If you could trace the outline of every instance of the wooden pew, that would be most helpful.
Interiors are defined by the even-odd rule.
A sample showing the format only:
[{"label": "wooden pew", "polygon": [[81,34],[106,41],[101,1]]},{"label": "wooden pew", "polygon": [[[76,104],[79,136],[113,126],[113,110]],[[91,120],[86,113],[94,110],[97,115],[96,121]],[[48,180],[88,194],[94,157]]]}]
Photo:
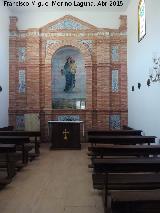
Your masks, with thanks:
[{"label": "wooden pew", "polygon": [[135,190],[133,189],[140,190],[146,190],[148,189],[153,190],[159,188],[160,188],[160,173],[106,173],[105,176],[105,186],[107,190],[128,190],[126,189]]},{"label": "wooden pew", "polygon": [[10,178],[0,178],[0,189],[4,188],[5,186],[11,183],[12,179]]},{"label": "wooden pew", "polygon": [[91,136],[118,136],[127,135],[125,136],[130,135],[137,135],[141,136],[142,132],[142,130],[126,130],[122,129],[118,130],[98,130],[90,129],[92,130],[88,130],[88,138]]},{"label": "wooden pew", "polygon": [[124,135],[122,136],[91,136],[88,138],[88,142],[92,144],[90,145],[105,144],[126,145],[142,144],[146,144],[145,143],[150,145],[151,143],[155,143],[155,138],[157,137],[153,136],[140,136],[134,135],[136,136],[127,135],[129,136]]},{"label": "wooden pew", "polygon": [[20,165],[20,167],[23,166],[23,163],[25,166],[28,162],[28,148],[24,145],[26,144],[30,142],[30,141],[29,137],[23,136],[0,136],[0,144],[15,144],[16,146],[16,151],[20,151],[19,150],[18,146],[19,148],[20,146],[22,153],[22,165]]},{"label": "wooden pew", "polygon": [[[99,146],[94,147],[90,147],[87,149],[92,150],[92,164],[89,165],[89,168],[94,168],[94,159],[98,159],[102,158],[113,159],[114,157],[119,159],[120,157],[120,155],[123,159],[125,155],[127,158],[124,159],[128,159],[128,157],[142,157],[142,158],[150,156],[156,156],[160,154],[160,145],[149,145],[151,146],[145,145],[108,145],[104,147],[103,145],[103,147],[99,145]],[[104,176],[99,174],[93,174],[92,178],[93,180],[93,187],[96,189],[103,189],[104,185]]]},{"label": "wooden pew", "polygon": [[[160,211],[160,191],[159,189],[157,190],[146,190],[140,191],[136,190],[128,191],[130,190],[124,191],[123,190],[123,195],[121,191],[116,191],[112,192],[110,196],[108,198],[108,207],[109,205],[112,207],[108,208],[105,207],[105,212],[108,213],[115,213],[113,212],[120,213],[159,213]],[[136,199],[137,197],[138,199],[138,200]]]},{"label": "wooden pew", "polygon": [[[120,158],[117,156],[140,156],[159,155],[160,147],[150,147],[145,145],[141,146],[135,145],[137,146],[129,145],[131,146],[117,145],[107,145],[110,144],[143,144],[148,143],[146,144],[154,143],[156,137],[152,136],[148,138],[141,136],[143,139],[128,136],[124,138],[123,136],[118,137],[119,141],[114,137],[106,137],[106,135],[96,135],[96,134],[89,137],[90,143],[92,140],[92,143],[98,141],[98,143],[95,143],[95,147],[89,147],[89,151],[91,151],[94,156],[98,156],[102,157],[106,156],[114,156],[117,158],[99,159],[93,159],[93,163],[94,173],[92,176],[93,180],[93,185],[94,183],[98,184],[93,187],[97,189],[103,189],[106,178],[105,180],[105,172],[119,172],[117,173],[126,172],[128,173],[133,172],[156,172],[160,171],[160,159],[156,158],[147,158],[141,157],[140,159],[136,158]],[[141,180],[142,183],[138,182],[135,177],[132,176],[132,183],[126,185],[126,181],[123,176],[123,181],[118,182],[114,185],[110,183],[107,187],[112,187],[109,189],[113,190],[115,189],[122,190],[128,190],[126,189],[135,190],[151,190],[156,189],[160,187],[160,182],[158,177],[155,183],[152,177],[147,183],[144,179],[145,175],[148,179],[148,174],[143,174],[143,178]],[[150,194],[150,191],[147,191],[147,193],[143,193],[144,197],[141,192],[138,196],[141,196],[141,203],[144,208],[140,208],[133,198],[133,196],[126,196],[126,199],[130,197],[130,201],[126,200],[125,204],[130,205],[130,202],[138,206],[136,209],[141,209],[141,211],[148,209],[145,207],[147,202],[151,204],[155,203],[160,207],[159,203],[160,199],[152,199],[152,202],[150,202],[151,196],[147,199],[148,194]],[[117,198],[117,194],[112,194],[112,198],[107,193],[105,205],[105,210],[108,206],[106,213],[111,213],[112,211],[111,204],[114,203],[114,206],[117,205],[117,199],[122,199],[122,194]],[[132,208],[125,212],[128,213],[135,212]],[[122,208],[121,213],[125,213],[124,208]],[[103,149],[105,146],[110,148],[108,151],[107,148]],[[131,174],[126,174],[128,179]],[[119,204],[121,205],[123,202],[120,200]],[[98,144],[108,144],[106,145],[100,145]],[[97,152],[96,147],[98,147],[98,151]],[[108,160],[105,162],[102,160]],[[155,173],[151,175],[156,175]],[[117,207],[120,209],[120,206]],[[145,148],[147,149],[145,152]],[[112,180],[113,182],[113,175]]]},{"label": "wooden pew", "polygon": [[[112,158],[108,159],[93,159],[94,169],[95,176],[98,173],[102,173],[103,177],[105,173],[107,173],[128,173],[130,176],[129,172],[130,173],[145,173],[146,178],[148,176],[148,172],[151,173],[155,173],[160,171],[160,159],[158,158],[141,158],[125,159]],[[157,187],[157,183],[152,182],[151,186],[145,183],[144,183],[135,182],[135,186],[132,185],[134,184],[128,185],[129,186],[131,190],[138,190],[142,189],[141,186],[143,184],[143,190],[147,189],[159,188],[159,184]],[[149,202],[152,196],[150,196],[148,192],[148,194],[142,194],[146,196],[145,199],[143,199],[143,197],[140,193],[141,200],[146,202],[146,200]],[[125,190],[130,189],[125,187],[127,187],[125,179],[123,179],[124,182],[125,188],[124,186],[118,186],[118,182],[117,186],[123,188],[119,188],[120,190],[125,189]],[[111,203],[112,198],[108,196],[108,194],[107,193],[107,203]],[[134,202],[135,200],[133,199],[135,195],[133,196],[130,195],[130,202]],[[116,197],[112,199],[116,200],[118,199],[116,196],[118,195],[114,195]],[[149,196],[151,197],[148,200],[146,197]],[[107,213],[112,212],[107,209]],[[157,202],[160,201],[160,195],[159,197]],[[120,200],[122,196],[123,195],[119,195]],[[129,196],[125,196],[126,200]],[[132,178],[132,180],[137,180],[134,178]],[[132,211],[130,208],[130,212],[135,212],[133,211]],[[125,213],[124,208],[122,212],[124,212]],[[93,175],[93,180],[94,178],[94,173]],[[110,205],[108,204],[107,204],[108,207]],[[143,179],[140,180],[143,181]],[[124,202],[129,202],[127,201],[126,201]],[[126,212],[129,213],[129,211]],[[158,181],[160,180],[159,178]],[[115,187],[114,190],[116,189]],[[127,178],[127,174],[126,175]],[[105,204],[106,205],[106,201]]]},{"label": "wooden pew", "polygon": [[16,172],[16,154],[15,156],[16,150],[16,145],[12,144],[0,144],[0,166],[1,170],[3,167],[3,169],[5,168],[7,172],[7,178],[0,179],[0,185],[1,187],[4,183],[4,185],[8,183],[10,183],[11,179],[15,176]]},{"label": "wooden pew", "polygon": [[17,131],[13,130],[15,131],[0,131],[0,136],[21,136],[32,137],[34,138],[34,142],[33,140],[35,147],[35,156],[38,156],[40,153],[39,146],[40,148],[40,143],[38,139],[39,137],[40,139],[41,135],[40,131]]},{"label": "wooden pew", "polygon": [[123,128],[125,130],[134,130],[134,129],[126,125],[123,125],[122,129]]},{"label": "wooden pew", "polygon": [[119,173],[126,172],[130,173],[131,172],[159,172],[160,170],[160,158],[107,158],[103,159],[93,159],[93,164],[94,172],[97,173],[106,173],[115,172]]},{"label": "wooden pew", "polygon": [[11,131],[15,128],[12,126],[8,126],[0,128],[0,131]]},{"label": "wooden pew", "polygon": [[100,157],[103,158],[110,156],[135,156],[139,157],[142,156],[146,156],[146,157],[150,155],[159,155],[160,153],[160,145],[96,145],[98,146],[94,146],[88,147],[89,152],[90,150],[89,156],[93,156],[91,157],[96,158]]},{"label": "wooden pew", "polygon": [[135,173],[133,174],[106,174],[105,194],[104,198],[104,202],[105,212],[107,213],[111,213],[115,211],[118,212],[128,213],[135,212],[146,212],[150,213],[154,212],[158,213],[160,208],[160,190],[156,190],[160,188],[160,174],[149,174]]}]

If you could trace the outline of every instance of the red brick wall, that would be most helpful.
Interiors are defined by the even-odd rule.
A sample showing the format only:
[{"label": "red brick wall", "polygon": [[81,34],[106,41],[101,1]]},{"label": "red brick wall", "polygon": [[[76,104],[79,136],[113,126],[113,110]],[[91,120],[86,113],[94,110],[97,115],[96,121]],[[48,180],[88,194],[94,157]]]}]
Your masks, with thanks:
[{"label": "red brick wall", "polygon": [[[66,16],[39,29],[29,29],[24,31],[18,30],[16,26],[17,18],[15,17],[10,17],[10,54],[9,105],[9,113],[10,125],[16,126],[16,115],[22,115],[26,113],[39,113],[41,130],[45,140],[47,140],[48,120],[56,120],[58,115],[79,115],[81,120],[83,120],[85,124],[85,130],[95,127],[99,129],[104,128],[109,128],[109,115],[115,114],[119,114],[121,118],[121,126],[127,124],[128,120],[127,91],[127,35],[126,37],[127,25],[126,16],[120,16],[120,28],[115,30],[106,28],[100,29],[71,16]],[[66,46],[70,46],[78,48],[84,58],[86,73],[86,110],[52,110],[51,73],[51,59],[59,48],[65,47]],[[50,31],[48,27],[64,20],[65,19],[70,19],[87,27],[89,29],[83,30],[67,30],[59,29]],[[19,94],[18,87],[18,74],[20,69],[24,69],[26,72],[26,90],[24,94]],[[119,69],[119,92],[112,92],[112,69]],[[119,60],[114,62],[112,61],[111,54],[111,49],[112,45],[117,45],[119,48]],[[25,62],[19,62],[18,55],[18,47],[25,47],[26,49]],[[80,40],[88,40],[92,41],[92,45],[91,49],[87,48]],[[56,40],[57,43],[46,45],[48,40]]]}]

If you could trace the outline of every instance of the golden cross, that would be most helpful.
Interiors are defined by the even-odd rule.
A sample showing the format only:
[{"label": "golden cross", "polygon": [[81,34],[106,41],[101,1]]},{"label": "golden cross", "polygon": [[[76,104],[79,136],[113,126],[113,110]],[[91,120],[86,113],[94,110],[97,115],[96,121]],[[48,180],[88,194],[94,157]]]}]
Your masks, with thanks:
[{"label": "golden cross", "polygon": [[69,131],[66,130],[66,127],[65,129],[62,133],[64,134],[64,140],[67,140],[68,139],[67,134],[69,134]]}]

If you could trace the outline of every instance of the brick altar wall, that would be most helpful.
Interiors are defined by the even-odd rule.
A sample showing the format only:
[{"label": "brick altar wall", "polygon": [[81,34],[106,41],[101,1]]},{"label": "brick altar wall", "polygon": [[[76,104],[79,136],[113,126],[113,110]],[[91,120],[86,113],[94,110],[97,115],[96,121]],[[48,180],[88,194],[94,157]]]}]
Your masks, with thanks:
[{"label": "brick altar wall", "polygon": [[[127,125],[128,119],[127,92],[127,23],[126,16],[120,16],[120,24],[119,29],[98,28],[72,16],[68,15],[50,23],[38,29],[18,30],[16,24],[18,20],[16,17],[10,17],[10,56],[9,63],[10,67],[9,82],[9,124],[13,125],[17,128],[25,128],[23,116],[29,113],[39,113],[40,123],[40,128],[43,136],[43,140],[47,142],[48,129],[47,120],[57,120],[59,115],[78,115],[80,119],[84,121],[85,125],[85,130],[92,128],[104,129],[105,128],[119,128],[123,125]],[[65,47],[73,47],[79,50],[84,59],[86,76],[86,108],[82,110],[78,109],[52,109],[52,58],[58,50]]]}]

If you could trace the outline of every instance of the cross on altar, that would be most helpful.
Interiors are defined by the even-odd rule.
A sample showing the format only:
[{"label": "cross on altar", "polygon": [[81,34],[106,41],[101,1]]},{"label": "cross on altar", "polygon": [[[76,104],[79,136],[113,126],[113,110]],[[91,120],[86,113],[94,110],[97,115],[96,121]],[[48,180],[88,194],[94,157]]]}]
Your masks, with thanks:
[{"label": "cross on altar", "polygon": [[64,134],[64,140],[67,140],[68,139],[67,134],[71,133],[68,131],[67,131],[66,127],[65,129],[62,133]]}]

